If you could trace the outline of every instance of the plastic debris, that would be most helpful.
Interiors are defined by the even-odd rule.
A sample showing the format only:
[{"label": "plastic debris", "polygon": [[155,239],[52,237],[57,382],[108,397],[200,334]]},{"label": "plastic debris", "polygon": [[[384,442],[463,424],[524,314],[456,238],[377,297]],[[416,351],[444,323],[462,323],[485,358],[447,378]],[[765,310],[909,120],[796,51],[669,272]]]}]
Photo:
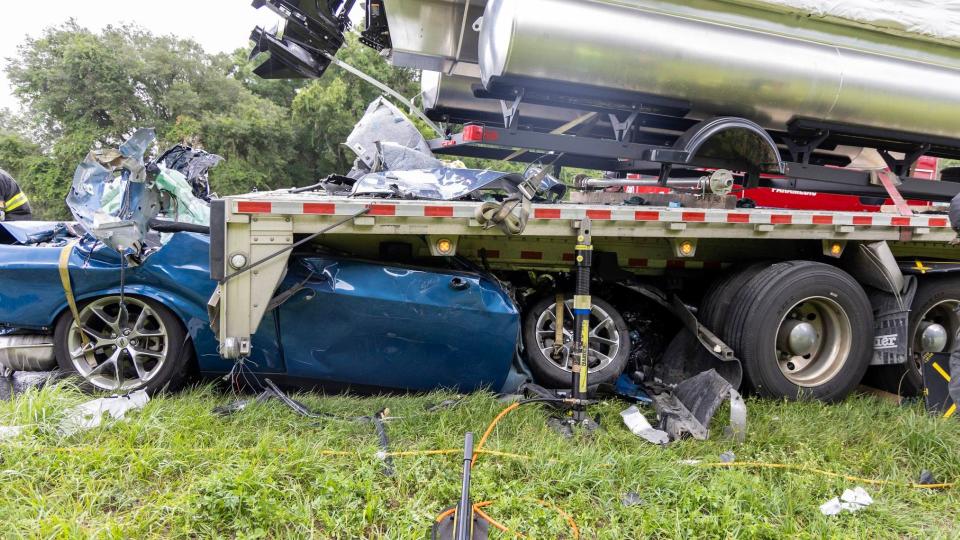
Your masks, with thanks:
[{"label": "plastic debris", "polygon": [[925,469],[921,471],[919,478],[918,484],[923,485],[927,485],[938,484],[938,481],[931,471]]},{"label": "plastic debris", "polygon": [[839,498],[833,498],[820,506],[820,510],[823,515],[829,516],[836,515],[844,511],[852,513],[860,511],[873,503],[873,499],[863,488],[859,486],[853,489],[846,489]]},{"label": "plastic debris", "polygon": [[621,501],[622,505],[628,507],[641,505],[645,502],[638,493],[632,491],[626,493],[621,497]]},{"label": "plastic debris", "polygon": [[731,451],[726,451],[720,454],[720,461],[723,463],[731,463],[735,462],[736,458],[735,454]]},{"label": "plastic debris", "polygon": [[22,426],[0,426],[0,441],[14,438],[22,434],[23,430]]},{"label": "plastic debris", "polygon": [[670,439],[666,432],[654,428],[636,406],[631,406],[620,413],[625,424],[632,433],[654,444],[665,445],[669,443]]},{"label": "plastic debris", "polygon": [[66,417],[61,422],[59,428],[64,435],[71,435],[80,431],[94,428],[102,425],[104,413],[108,415],[115,420],[123,419],[128,411],[142,408],[150,400],[148,395],[143,389],[126,395],[95,399],[81,404],[69,410]]}]

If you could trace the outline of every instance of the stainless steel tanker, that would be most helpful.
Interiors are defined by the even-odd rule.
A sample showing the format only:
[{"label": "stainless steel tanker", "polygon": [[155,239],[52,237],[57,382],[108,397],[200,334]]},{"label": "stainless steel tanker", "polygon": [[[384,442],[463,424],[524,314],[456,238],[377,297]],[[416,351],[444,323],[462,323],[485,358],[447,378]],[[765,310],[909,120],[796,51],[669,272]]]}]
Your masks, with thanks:
[{"label": "stainless steel tanker", "polygon": [[[421,75],[421,90],[425,112],[454,117],[464,117],[475,121],[478,116],[493,118],[501,118],[503,112],[497,100],[474,98],[473,87],[481,84],[480,79],[457,75],[448,75],[433,71],[424,70]],[[550,125],[558,125],[571,121],[584,113],[574,110],[526,103],[522,103],[519,110],[522,119],[535,121]]]},{"label": "stainless steel tanker", "polygon": [[846,29],[832,34],[820,28],[805,28],[801,21],[791,37],[788,27],[738,14],[705,18],[694,8],[711,2],[661,2],[650,0],[488,0],[480,29],[477,55],[482,82],[489,88],[501,83],[527,85],[539,82],[562,92],[564,86],[611,90],[668,97],[688,102],[693,117],[728,115],[749,118],[769,129],[783,130],[791,119],[801,117],[837,123],[960,139],[960,50],[949,46],[900,37],[865,39]]}]

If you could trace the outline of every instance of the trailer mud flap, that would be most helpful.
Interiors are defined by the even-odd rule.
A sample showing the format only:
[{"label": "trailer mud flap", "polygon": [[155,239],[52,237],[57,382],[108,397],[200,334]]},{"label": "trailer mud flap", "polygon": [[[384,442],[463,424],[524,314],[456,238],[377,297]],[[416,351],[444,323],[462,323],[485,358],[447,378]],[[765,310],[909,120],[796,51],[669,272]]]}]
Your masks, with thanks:
[{"label": "trailer mud flap", "polygon": [[960,351],[956,351],[951,354],[945,353],[926,353],[923,357],[922,373],[924,384],[924,398],[927,411],[933,413],[941,415],[946,419],[956,415],[957,405],[960,400]]},{"label": "trailer mud flap", "polygon": [[908,360],[910,352],[909,320],[910,308],[917,289],[917,279],[913,276],[904,276],[905,283],[904,292],[895,295],[875,289],[871,290],[869,294],[870,301],[874,311],[875,326],[874,349],[871,365],[881,365],[902,364]]}]

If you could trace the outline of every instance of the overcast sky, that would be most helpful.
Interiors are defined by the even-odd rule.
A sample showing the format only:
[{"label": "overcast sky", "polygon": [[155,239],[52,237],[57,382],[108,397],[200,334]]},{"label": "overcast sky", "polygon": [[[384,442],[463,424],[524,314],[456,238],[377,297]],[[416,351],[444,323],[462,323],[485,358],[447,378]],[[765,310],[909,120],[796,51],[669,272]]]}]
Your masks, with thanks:
[{"label": "overcast sky", "polygon": [[[270,28],[276,23],[277,17],[265,7],[257,10],[252,7],[249,0],[43,0],[34,2],[4,2],[0,22],[0,67],[6,66],[6,59],[15,56],[17,47],[28,36],[39,36],[45,28],[58,25],[72,17],[82,26],[97,31],[110,23],[134,22],[158,34],[171,34],[195,40],[209,52],[227,52],[246,45],[251,31],[257,24]],[[0,108],[18,109],[18,102],[12,95],[8,81],[0,68]]]}]

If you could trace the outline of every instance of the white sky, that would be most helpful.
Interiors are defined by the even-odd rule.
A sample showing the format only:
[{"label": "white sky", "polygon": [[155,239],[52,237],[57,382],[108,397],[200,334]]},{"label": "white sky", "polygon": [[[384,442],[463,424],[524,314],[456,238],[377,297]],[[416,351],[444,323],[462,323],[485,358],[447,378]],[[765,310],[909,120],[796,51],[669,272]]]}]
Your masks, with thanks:
[{"label": "white sky", "polygon": [[[36,2],[4,2],[0,19],[0,68],[6,64],[6,59],[16,55],[17,46],[23,42],[26,36],[39,36],[45,28],[58,25],[72,17],[82,26],[96,31],[111,23],[134,22],[158,34],[171,34],[195,40],[211,53],[231,51],[248,45],[248,37],[255,26],[273,27],[278,18],[267,8],[254,9],[249,0],[44,0]],[[0,108],[19,109],[19,103],[12,95],[7,79],[0,69]]]}]

